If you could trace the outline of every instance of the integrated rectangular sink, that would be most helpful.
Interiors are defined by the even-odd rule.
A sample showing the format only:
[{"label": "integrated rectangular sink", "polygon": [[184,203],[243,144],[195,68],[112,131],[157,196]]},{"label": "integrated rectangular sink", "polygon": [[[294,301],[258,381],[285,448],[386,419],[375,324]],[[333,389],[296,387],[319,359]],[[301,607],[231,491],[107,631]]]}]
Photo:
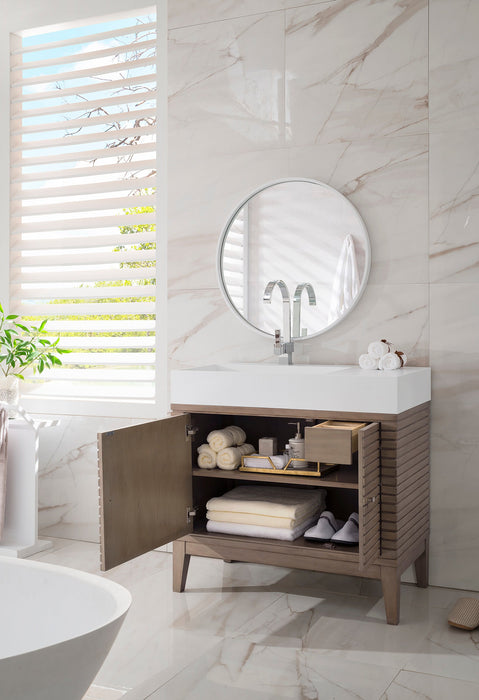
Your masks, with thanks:
[{"label": "integrated rectangular sink", "polygon": [[407,367],[394,371],[363,370],[356,366],[342,365],[292,365],[252,363],[225,363],[171,372],[171,404],[179,406],[210,406],[267,408],[396,414],[430,400],[431,396],[430,377],[430,368],[418,367]]}]

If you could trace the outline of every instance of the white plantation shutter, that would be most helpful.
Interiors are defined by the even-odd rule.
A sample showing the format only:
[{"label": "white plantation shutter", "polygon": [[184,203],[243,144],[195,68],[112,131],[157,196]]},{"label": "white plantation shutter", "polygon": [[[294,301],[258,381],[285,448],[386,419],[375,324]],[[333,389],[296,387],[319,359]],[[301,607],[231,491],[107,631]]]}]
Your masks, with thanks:
[{"label": "white plantation shutter", "polygon": [[156,114],[157,104],[156,25],[154,15],[139,17],[111,19],[86,26],[64,29],[26,39],[12,37],[11,66],[11,284],[10,312],[28,319],[49,319],[46,329],[72,352],[62,356],[63,366],[33,377],[32,393],[45,397],[70,397],[96,400],[153,402],[155,398],[156,200]]}]

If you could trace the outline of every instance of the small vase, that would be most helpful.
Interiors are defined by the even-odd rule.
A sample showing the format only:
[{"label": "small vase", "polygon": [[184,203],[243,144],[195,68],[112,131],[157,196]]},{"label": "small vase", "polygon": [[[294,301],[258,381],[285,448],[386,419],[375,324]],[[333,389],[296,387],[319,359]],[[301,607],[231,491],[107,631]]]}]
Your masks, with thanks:
[{"label": "small vase", "polygon": [[14,418],[17,414],[17,408],[19,401],[19,396],[20,392],[19,387],[19,378],[13,375],[9,375],[0,377],[0,402],[7,403],[9,408],[8,413],[9,418]]}]

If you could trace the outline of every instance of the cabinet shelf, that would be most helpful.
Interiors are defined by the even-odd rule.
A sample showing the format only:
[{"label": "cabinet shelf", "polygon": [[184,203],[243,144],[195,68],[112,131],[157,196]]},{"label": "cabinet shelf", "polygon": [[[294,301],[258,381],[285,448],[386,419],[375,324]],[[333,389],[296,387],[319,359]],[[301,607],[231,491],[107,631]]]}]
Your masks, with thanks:
[{"label": "cabinet shelf", "polygon": [[[202,519],[196,524],[193,532],[182,539],[186,541],[211,548],[210,555],[225,546],[242,550],[246,547],[257,548],[264,550],[265,546],[273,554],[282,553],[286,555],[302,555],[307,557],[321,559],[325,557],[358,564],[359,546],[343,546],[339,545],[333,546],[327,543],[319,543],[306,540],[302,536],[292,541],[217,533],[211,533],[206,530],[206,521]],[[233,553],[232,559],[236,558]],[[239,555],[238,551],[234,554]]]},{"label": "cabinet shelf", "polygon": [[250,472],[242,472],[238,470],[205,469],[193,468],[193,477],[199,477],[253,481],[287,484],[316,486],[320,487],[339,488],[358,490],[358,472],[357,468],[349,467],[341,467],[324,477],[300,476],[292,474],[270,474]]}]

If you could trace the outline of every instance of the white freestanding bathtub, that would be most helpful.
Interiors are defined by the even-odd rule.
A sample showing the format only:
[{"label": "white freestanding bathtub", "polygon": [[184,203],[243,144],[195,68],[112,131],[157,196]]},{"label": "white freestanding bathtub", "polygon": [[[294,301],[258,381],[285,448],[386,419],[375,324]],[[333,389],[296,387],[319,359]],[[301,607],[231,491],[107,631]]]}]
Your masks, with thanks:
[{"label": "white freestanding bathtub", "polygon": [[120,628],[131,602],[130,593],[120,585],[103,578],[71,569],[27,560],[5,558],[0,560],[0,700],[81,700],[105,659]]}]

